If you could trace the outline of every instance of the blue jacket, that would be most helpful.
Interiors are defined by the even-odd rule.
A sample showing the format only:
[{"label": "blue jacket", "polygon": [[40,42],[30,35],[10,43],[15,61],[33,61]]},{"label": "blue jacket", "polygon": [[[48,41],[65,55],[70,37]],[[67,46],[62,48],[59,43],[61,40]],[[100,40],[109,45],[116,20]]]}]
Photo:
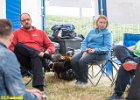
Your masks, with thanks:
[{"label": "blue jacket", "polygon": [[20,70],[20,66],[16,58],[15,54],[11,52],[11,51],[7,49],[9,48],[5,48],[7,47],[1,43],[0,44],[0,99],[2,99],[2,96],[22,96],[24,100],[38,100],[37,96],[35,96],[35,95],[28,92],[27,92],[24,84],[22,78]]},{"label": "blue jacket", "polygon": [[90,48],[95,49],[95,52],[109,52],[112,46],[112,35],[110,31],[106,28],[99,32],[98,28],[94,28],[91,30],[90,31],[87,35],[83,41],[81,46],[81,50],[82,52],[86,51],[87,48]]}]

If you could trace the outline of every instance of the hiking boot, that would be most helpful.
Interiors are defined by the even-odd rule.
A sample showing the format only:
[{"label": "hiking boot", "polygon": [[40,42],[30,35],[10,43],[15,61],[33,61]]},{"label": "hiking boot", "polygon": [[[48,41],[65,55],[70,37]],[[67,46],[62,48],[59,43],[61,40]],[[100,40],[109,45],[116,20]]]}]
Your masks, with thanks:
[{"label": "hiking boot", "polygon": [[118,95],[114,93],[112,96],[107,99],[108,100],[123,100],[123,99],[122,95],[121,97],[117,96]]},{"label": "hiking boot", "polygon": [[123,63],[123,68],[127,71],[136,70],[137,66],[137,63],[133,61],[125,61],[127,62]]}]

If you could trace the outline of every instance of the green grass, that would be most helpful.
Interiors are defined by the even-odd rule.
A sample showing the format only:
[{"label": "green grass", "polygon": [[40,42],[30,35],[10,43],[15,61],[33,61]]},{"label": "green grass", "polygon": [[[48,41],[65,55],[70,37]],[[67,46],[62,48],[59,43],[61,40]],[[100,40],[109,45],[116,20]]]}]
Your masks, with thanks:
[{"label": "green grass", "polygon": [[[46,18],[46,27],[47,25],[46,31],[49,35],[50,34],[52,33],[51,28],[53,25],[58,24],[62,24],[69,23],[74,24],[75,28],[76,28],[75,31],[78,34],[83,34],[85,36],[88,31],[93,27],[93,23],[92,18],[88,17],[77,17],[61,16],[57,16],[47,15]],[[109,24],[109,28],[112,32],[113,36],[113,41],[114,43],[120,41],[124,40],[123,39],[123,33],[140,33],[140,25],[130,24],[124,24],[114,23],[110,22]]]},{"label": "green grass", "polygon": [[[112,95],[112,94],[114,87],[112,87],[110,86],[111,82],[110,81],[106,82],[105,83],[102,79],[101,82],[102,83],[100,83],[95,87],[96,86],[91,86],[87,88],[79,88],[72,85],[71,86],[71,82],[62,80],[58,78],[57,77],[53,72],[47,72],[46,75],[46,77],[45,81],[47,82],[47,86],[45,88],[46,93],[47,91],[48,100],[105,100]],[[27,86],[28,89],[32,88],[31,83]],[[127,93],[126,91],[125,95]],[[106,84],[108,85],[105,85]]]},{"label": "green grass", "polygon": [[[100,86],[95,87],[93,86],[86,88],[78,88],[74,86],[70,85],[70,82],[59,79],[52,73],[47,73],[46,76],[47,76],[46,79],[47,85],[45,89],[46,93],[47,91],[48,99],[51,100],[104,100],[109,96],[110,96],[112,92],[112,88],[108,87]],[[31,84],[30,84],[26,87],[30,89],[31,88]],[[108,90],[106,89],[107,87],[108,89]]]}]

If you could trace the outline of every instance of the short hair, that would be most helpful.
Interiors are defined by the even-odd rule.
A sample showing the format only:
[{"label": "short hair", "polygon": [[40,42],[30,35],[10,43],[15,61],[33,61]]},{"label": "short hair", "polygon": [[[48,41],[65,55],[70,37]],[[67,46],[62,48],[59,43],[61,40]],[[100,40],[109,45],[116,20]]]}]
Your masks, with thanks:
[{"label": "short hair", "polygon": [[102,15],[101,15],[97,18],[96,22],[96,26],[98,26],[98,23],[99,19],[103,18],[104,19],[106,20],[106,27],[108,27],[108,20],[106,16]]},{"label": "short hair", "polygon": [[21,16],[25,14],[29,16],[31,18],[30,14],[28,13],[22,13],[20,16],[20,22],[21,20]]},{"label": "short hair", "polygon": [[12,24],[10,20],[6,19],[0,19],[0,36],[2,37],[9,36],[12,32]]}]

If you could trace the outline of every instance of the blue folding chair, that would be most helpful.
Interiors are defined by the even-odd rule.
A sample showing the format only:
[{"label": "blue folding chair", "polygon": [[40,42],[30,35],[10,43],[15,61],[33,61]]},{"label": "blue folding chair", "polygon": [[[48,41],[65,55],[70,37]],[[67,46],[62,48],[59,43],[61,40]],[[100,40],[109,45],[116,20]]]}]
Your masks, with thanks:
[{"label": "blue folding chair", "polygon": [[130,33],[124,33],[124,38],[123,45],[126,47],[132,46],[136,44],[140,39],[140,34],[136,34],[132,33],[134,34]]}]

